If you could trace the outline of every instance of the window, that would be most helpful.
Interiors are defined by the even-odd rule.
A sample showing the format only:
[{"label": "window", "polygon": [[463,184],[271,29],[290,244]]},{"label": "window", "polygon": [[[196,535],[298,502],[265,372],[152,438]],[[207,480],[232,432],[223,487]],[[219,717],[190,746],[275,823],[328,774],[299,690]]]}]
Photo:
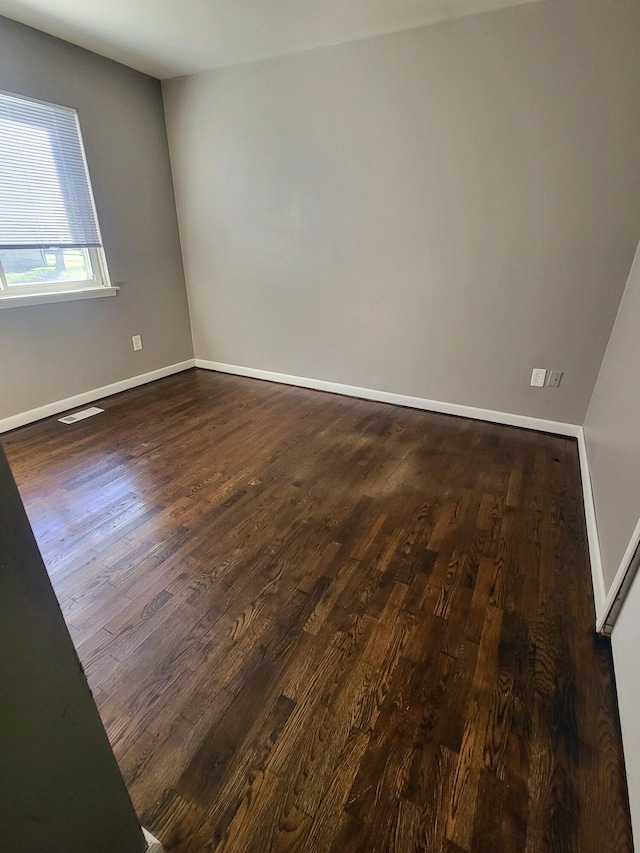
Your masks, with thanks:
[{"label": "window", "polygon": [[0,307],[38,302],[114,294],[118,290],[110,285],[77,114],[75,110],[0,92]]}]

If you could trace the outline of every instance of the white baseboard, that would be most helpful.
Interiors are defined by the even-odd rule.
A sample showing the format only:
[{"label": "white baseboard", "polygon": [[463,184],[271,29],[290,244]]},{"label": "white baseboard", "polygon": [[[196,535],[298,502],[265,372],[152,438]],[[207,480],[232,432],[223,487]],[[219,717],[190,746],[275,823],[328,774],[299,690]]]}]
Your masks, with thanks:
[{"label": "white baseboard", "polygon": [[369,400],[518,427],[577,438],[578,442],[583,491],[597,620],[603,617],[606,598],[594,504],[583,428],[578,425],[450,403],[333,382],[200,359],[195,358],[85,392],[14,416],[0,420],[0,433],[49,417],[118,393],[194,367],[230,374],[243,376]]},{"label": "white baseboard", "polygon": [[599,629],[604,612],[606,595],[596,517],[583,428],[578,425],[449,403],[326,381],[211,361],[195,358],[195,367],[231,374],[238,375],[392,404],[445,414],[455,415],[500,424],[577,438],[592,577],[597,624]]},{"label": "white baseboard", "polygon": [[578,437],[581,427],[577,425],[485,409],[409,396],[401,394],[326,381],[211,361],[195,358],[195,367],[220,372],[254,378],[374,401],[474,419],[572,437]]},{"label": "white baseboard", "polygon": [[159,841],[152,835],[146,829],[142,828],[143,833],[147,842],[147,849],[146,853],[163,853],[164,849],[160,841]]},{"label": "white baseboard", "polygon": [[171,365],[88,391],[12,416],[0,420],[0,434],[28,424],[78,407],[129,389],[148,383],[191,368],[195,366],[195,359],[189,360]]},{"label": "white baseboard", "polygon": [[597,622],[597,630],[605,633],[610,634],[624,602],[639,569],[638,553],[640,549],[640,519],[639,519],[623,556],[621,562],[605,599],[601,614],[599,614]]},{"label": "white baseboard", "polygon": [[598,633],[610,634],[638,569],[638,552],[640,548],[640,519],[637,523],[613,580],[608,590],[605,582],[601,550],[598,531],[596,510],[592,487],[584,429],[581,429],[578,440],[584,504],[588,538],[596,616],[596,629]]},{"label": "white baseboard", "polygon": [[581,426],[578,436],[578,447],[587,533],[596,616],[596,625],[598,630],[602,631],[604,626],[606,591],[597,523],[595,504],[593,494],[584,430]]}]

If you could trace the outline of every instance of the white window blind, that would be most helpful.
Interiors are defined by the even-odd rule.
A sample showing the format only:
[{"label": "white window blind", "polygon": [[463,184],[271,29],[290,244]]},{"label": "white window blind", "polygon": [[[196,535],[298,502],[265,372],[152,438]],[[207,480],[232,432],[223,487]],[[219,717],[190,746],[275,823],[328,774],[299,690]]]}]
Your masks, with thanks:
[{"label": "white window blind", "polygon": [[44,249],[52,247],[100,247],[101,241],[76,110],[26,99],[0,92],[0,249]]}]

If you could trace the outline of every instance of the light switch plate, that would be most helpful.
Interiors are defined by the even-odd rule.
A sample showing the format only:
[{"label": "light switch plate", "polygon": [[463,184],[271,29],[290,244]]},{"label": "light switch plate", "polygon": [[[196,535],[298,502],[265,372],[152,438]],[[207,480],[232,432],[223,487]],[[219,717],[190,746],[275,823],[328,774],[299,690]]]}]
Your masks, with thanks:
[{"label": "light switch plate", "polygon": [[549,371],[548,387],[556,388],[560,387],[563,375],[563,371],[553,371]]}]

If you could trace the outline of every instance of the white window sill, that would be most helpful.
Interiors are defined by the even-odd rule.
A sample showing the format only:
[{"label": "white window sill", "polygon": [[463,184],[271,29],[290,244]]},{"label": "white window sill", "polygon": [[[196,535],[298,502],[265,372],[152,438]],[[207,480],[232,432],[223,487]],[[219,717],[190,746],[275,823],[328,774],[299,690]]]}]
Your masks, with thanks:
[{"label": "white window sill", "polygon": [[89,289],[65,290],[54,292],[22,294],[0,295],[0,309],[5,309],[22,306],[44,304],[115,296],[119,289],[116,285]]}]

